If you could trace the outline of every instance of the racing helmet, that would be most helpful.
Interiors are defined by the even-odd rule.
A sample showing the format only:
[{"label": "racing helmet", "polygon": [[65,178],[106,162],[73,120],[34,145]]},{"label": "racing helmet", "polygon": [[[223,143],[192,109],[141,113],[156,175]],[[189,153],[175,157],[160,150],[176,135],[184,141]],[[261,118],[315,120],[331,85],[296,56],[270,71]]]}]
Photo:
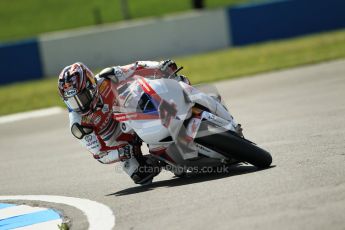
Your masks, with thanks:
[{"label": "racing helmet", "polygon": [[82,115],[86,115],[92,112],[96,107],[99,100],[99,94],[97,85],[97,81],[93,73],[82,63],[78,62],[64,68],[59,76],[58,83],[58,87],[60,96],[68,107],[70,111],[76,112]]}]

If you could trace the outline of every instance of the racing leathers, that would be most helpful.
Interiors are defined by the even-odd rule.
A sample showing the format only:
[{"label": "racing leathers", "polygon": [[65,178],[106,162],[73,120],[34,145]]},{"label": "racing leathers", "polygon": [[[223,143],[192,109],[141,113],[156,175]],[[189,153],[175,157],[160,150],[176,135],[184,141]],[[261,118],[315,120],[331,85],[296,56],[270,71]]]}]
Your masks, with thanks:
[{"label": "racing leathers", "polygon": [[80,140],[81,144],[89,150],[95,159],[104,164],[109,164],[117,162],[122,162],[124,171],[138,184],[145,184],[151,182],[153,177],[159,173],[157,169],[146,172],[141,168],[153,166],[148,159],[143,156],[140,149],[141,143],[134,133],[122,133],[119,123],[115,120],[112,115],[118,103],[118,87],[122,82],[127,80],[139,72],[141,76],[150,76],[154,75],[158,77],[168,76],[179,81],[183,81],[189,84],[189,80],[185,77],[174,74],[174,72],[177,68],[176,64],[170,60],[160,62],[148,61],[140,61],[124,66],[119,66],[109,67],[103,70],[96,76],[98,88],[99,100],[95,110],[91,114],[84,115],[71,111],[69,115],[72,134]]}]

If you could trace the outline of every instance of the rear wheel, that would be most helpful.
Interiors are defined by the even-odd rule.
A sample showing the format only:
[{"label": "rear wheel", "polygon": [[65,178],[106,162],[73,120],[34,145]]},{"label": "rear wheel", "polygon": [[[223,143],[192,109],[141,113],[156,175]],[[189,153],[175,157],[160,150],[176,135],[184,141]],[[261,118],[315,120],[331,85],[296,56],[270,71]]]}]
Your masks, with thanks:
[{"label": "rear wheel", "polygon": [[245,139],[240,137],[231,131],[216,133],[210,133],[210,135],[195,138],[195,142],[196,142],[207,147],[223,154],[228,157],[234,158],[241,161],[247,162],[259,168],[266,168],[270,166],[272,162],[272,158],[270,154],[266,151],[260,148],[253,143]]}]

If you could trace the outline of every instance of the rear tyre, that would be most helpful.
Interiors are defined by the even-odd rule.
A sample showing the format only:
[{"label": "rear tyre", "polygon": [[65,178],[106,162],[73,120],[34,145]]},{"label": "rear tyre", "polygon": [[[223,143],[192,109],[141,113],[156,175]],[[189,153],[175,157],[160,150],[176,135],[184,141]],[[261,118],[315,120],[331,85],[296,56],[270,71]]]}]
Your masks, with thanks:
[{"label": "rear tyre", "polygon": [[270,154],[266,151],[260,148],[253,143],[245,139],[240,137],[231,131],[216,133],[210,133],[210,135],[196,138],[195,141],[196,142],[207,147],[223,154],[228,157],[234,158],[241,161],[247,162],[259,168],[266,168],[270,166],[272,162],[272,158]]}]

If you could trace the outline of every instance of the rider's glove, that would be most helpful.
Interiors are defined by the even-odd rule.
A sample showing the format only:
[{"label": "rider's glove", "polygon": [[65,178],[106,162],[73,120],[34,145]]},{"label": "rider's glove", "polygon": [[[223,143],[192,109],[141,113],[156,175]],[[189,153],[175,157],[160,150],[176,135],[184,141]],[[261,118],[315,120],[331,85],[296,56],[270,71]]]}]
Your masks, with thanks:
[{"label": "rider's glove", "polygon": [[119,159],[122,161],[129,159],[130,159],[134,152],[133,150],[133,146],[129,144],[118,150],[119,152]]},{"label": "rider's glove", "polygon": [[115,72],[115,68],[111,67],[109,67],[104,69],[98,74],[99,79],[100,78],[104,78],[109,79],[116,83],[118,83],[118,77],[117,77]]},{"label": "rider's glove", "polygon": [[189,85],[191,84],[188,78],[182,75],[179,75],[175,74],[171,76],[172,73],[177,70],[177,65],[174,61],[169,59],[169,60],[162,61],[160,64],[160,69],[165,75],[165,77],[169,77],[170,75],[170,79],[174,79],[178,81],[182,81],[187,84]]},{"label": "rider's glove", "polygon": [[124,148],[119,149],[119,157],[121,161],[123,161],[129,159],[133,156],[140,156],[142,155],[140,145],[136,145],[129,144],[123,147]]},{"label": "rider's glove", "polygon": [[168,76],[174,72],[176,69],[177,71],[177,66],[175,62],[174,61],[169,59],[170,60],[165,60],[160,62],[160,70]]}]

